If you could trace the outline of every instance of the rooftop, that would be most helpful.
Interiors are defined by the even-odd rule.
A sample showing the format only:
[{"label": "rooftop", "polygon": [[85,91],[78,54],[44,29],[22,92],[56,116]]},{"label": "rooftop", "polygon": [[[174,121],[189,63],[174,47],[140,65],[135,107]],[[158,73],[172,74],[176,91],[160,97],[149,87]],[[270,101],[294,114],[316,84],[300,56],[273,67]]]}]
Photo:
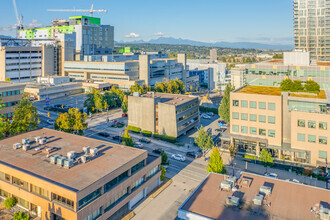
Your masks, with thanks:
[{"label": "rooftop", "polygon": [[196,97],[187,95],[177,94],[162,93],[154,92],[149,92],[145,94],[141,94],[141,97],[150,98],[160,98],[160,102],[163,103],[176,105],[180,105],[184,103],[198,98]]},{"label": "rooftop", "polygon": [[19,83],[14,83],[2,81],[1,83],[0,81],[0,89],[3,88],[9,87],[13,87],[20,86],[25,87],[25,84]]},{"label": "rooftop", "polygon": [[[147,158],[147,151],[111,143],[81,136],[71,134],[45,128],[32,131],[4,139],[0,141],[0,163],[29,174],[69,189],[73,191],[78,191],[83,189],[101,178],[134,159],[138,157]],[[79,154],[83,153],[82,147],[98,148],[98,155],[91,158],[91,161],[73,166],[69,169],[61,168],[56,165],[50,163],[45,150],[48,148],[57,149],[50,155],[61,155],[66,156],[69,151],[74,151]],[[42,137],[46,137],[46,143],[42,145],[30,144],[32,149],[27,151],[21,149],[13,150],[13,143],[22,143],[22,138],[28,138],[33,141],[36,136]],[[35,150],[39,147],[39,151]]]},{"label": "rooftop", "polygon": [[[315,212],[320,211],[320,204],[329,208],[330,198],[330,191],[323,189],[296,183],[266,177],[250,173],[242,172],[236,183],[239,187],[237,191],[233,192],[219,189],[221,183],[227,176],[220,174],[210,173],[179,209],[214,219],[285,219],[317,219]],[[259,192],[261,186],[266,186],[271,188],[271,195],[266,195],[260,205],[255,205],[253,200]],[[238,207],[233,207],[226,205],[226,200],[228,196],[233,196],[238,197],[242,201]],[[311,208],[316,211],[311,212]]]}]

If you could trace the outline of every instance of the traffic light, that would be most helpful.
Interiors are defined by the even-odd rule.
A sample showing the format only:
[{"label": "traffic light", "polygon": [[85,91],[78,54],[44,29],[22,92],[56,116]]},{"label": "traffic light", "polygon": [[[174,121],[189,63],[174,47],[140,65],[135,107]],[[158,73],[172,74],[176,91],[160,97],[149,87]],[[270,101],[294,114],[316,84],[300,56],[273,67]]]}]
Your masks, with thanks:
[{"label": "traffic light", "polygon": [[50,117],[50,113],[48,111],[47,116]]},{"label": "traffic light", "polygon": [[92,111],[94,111],[94,107],[92,107]]},{"label": "traffic light", "polygon": [[62,106],[62,110],[64,106],[62,104],[61,108]]}]

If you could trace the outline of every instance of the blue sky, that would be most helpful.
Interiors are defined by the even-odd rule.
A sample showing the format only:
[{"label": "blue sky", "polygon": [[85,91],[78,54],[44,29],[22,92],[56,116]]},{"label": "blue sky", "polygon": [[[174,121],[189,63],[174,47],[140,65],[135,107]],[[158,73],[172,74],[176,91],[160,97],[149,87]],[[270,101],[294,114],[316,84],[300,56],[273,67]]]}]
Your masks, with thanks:
[{"label": "blue sky", "polygon": [[[59,12],[48,12],[47,9],[71,9],[75,8],[88,9],[93,2],[95,9],[108,9],[108,13],[95,13],[94,17],[101,17],[103,24],[109,24],[115,26],[115,40],[122,40],[126,41],[137,40],[147,40],[161,36],[188,39],[206,42],[223,41],[228,41],[232,42],[243,41],[276,44],[293,44],[293,17],[292,0],[165,0],[93,0],[16,0],[19,11],[24,17],[23,21],[25,25],[29,27],[50,25],[52,19],[59,18],[67,18],[72,15],[82,15],[77,13]],[[16,21],[12,0],[1,0],[0,9],[0,35],[10,35],[14,36],[15,32],[12,28]]]}]

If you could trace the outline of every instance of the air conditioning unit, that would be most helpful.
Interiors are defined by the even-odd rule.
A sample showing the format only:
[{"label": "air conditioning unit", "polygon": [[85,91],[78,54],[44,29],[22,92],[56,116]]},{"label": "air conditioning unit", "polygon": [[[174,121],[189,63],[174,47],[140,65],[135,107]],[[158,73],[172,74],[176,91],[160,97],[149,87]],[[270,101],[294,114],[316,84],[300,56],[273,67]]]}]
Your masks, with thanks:
[{"label": "air conditioning unit", "polygon": [[80,157],[80,158],[83,164],[84,163],[88,163],[86,162],[90,161],[90,157],[88,155],[84,155]]},{"label": "air conditioning unit", "polygon": [[46,138],[40,138],[39,140],[39,144],[45,144],[46,142]]},{"label": "air conditioning unit", "polygon": [[270,195],[271,193],[271,189],[272,191],[271,187],[265,186],[261,186],[259,192],[261,193],[259,194]]},{"label": "air conditioning unit", "polygon": [[50,159],[50,163],[52,164],[56,164],[57,160],[59,157],[58,155],[53,155],[49,157]]},{"label": "air conditioning unit", "polygon": [[76,154],[75,151],[71,151],[67,153],[68,160],[69,159],[74,159]]},{"label": "air conditioning unit", "polygon": [[63,157],[59,157],[59,159],[58,157],[56,162],[59,167],[62,167],[64,164],[64,160],[67,158]]},{"label": "air conditioning unit", "polygon": [[26,151],[30,149],[30,145],[28,144],[24,144],[22,148],[25,152]]},{"label": "air conditioning unit", "polygon": [[83,152],[86,154],[88,154],[90,150],[90,147],[89,146],[85,146],[84,148],[83,146]]},{"label": "air conditioning unit", "polygon": [[71,159],[67,159],[69,160],[64,160],[64,164],[63,167],[67,169],[71,168],[73,165],[73,160]]},{"label": "air conditioning unit", "polygon": [[221,190],[231,191],[230,190],[232,189],[233,183],[229,181],[225,180],[221,182],[220,186]]},{"label": "air conditioning unit", "polygon": [[98,149],[96,148],[92,148],[91,150],[90,148],[90,153],[92,156],[96,156],[98,152]]},{"label": "air conditioning unit", "polygon": [[22,147],[20,143],[15,143],[14,145],[13,143],[13,148],[14,150],[18,149]]},{"label": "air conditioning unit", "polygon": [[22,139],[22,144],[24,145],[25,144],[29,144],[30,142],[29,138],[26,138]]},{"label": "air conditioning unit", "polygon": [[226,199],[226,204],[232,206],[238,206],[240,202],[240,198],[233,196],[228,196]]},{"label": "air conditioning unit", "polygon": [[37,135],[34,139],[36,143],[39,143],[39,140],[42,139],[38,136]]},{"label": "air conditioning unit", "polygon": [[264,196],[261,194],[256,194],[253,200],[253,201],[255,205],[260,205],[258,206],[262,205],[263,200]]}]

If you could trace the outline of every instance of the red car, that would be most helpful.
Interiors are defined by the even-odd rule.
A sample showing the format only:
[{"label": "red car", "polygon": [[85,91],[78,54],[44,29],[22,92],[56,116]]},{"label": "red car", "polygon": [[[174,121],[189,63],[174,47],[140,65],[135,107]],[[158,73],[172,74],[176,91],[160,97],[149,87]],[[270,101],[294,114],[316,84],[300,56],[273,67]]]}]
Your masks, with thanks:
[{"label": "red car", "polygon": [[127,114],[124,114],[123,112],[122,117],[127,117]]}]

